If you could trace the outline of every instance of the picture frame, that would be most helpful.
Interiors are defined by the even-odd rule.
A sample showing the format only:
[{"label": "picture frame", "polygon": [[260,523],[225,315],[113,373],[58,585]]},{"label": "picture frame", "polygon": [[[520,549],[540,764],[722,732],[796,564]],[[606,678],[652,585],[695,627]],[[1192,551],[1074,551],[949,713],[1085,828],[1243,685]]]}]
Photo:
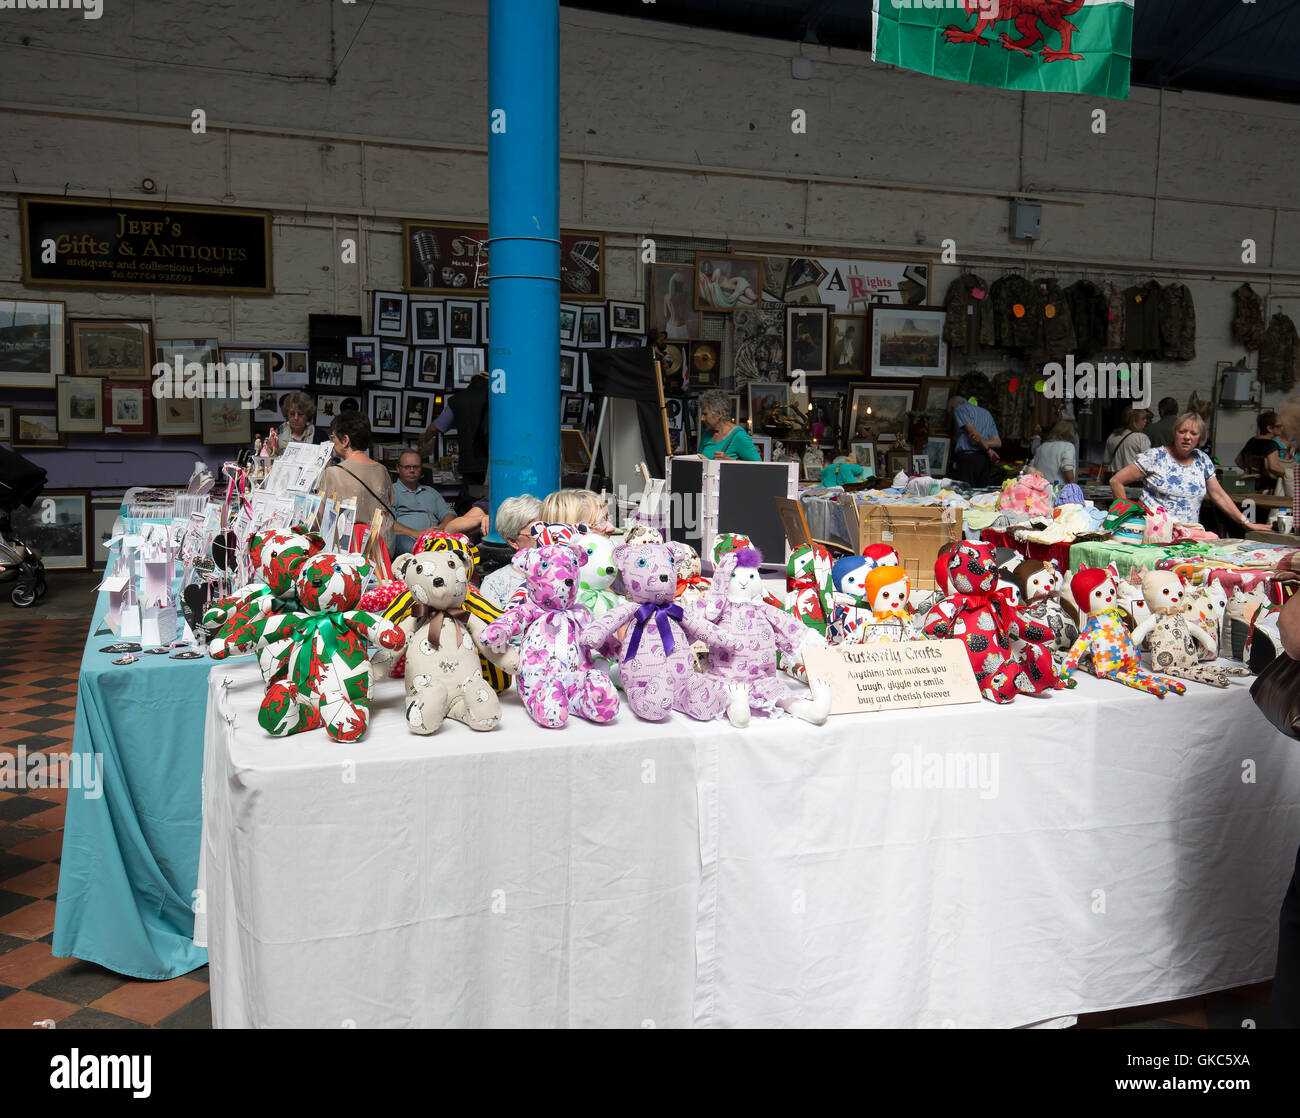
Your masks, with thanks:
[{"label": "picture frame", "polygon": [[[414,293],[440,295],[486,294],[489,271],[489,229],[488,225],[460,222],[403,221],[402,226],[403,276],[406,290]],[[560,297],[570,299],[604,300],[604,233],[560,228],[559,233]]]},{"label": "picture frame", "polygon": [[280,389],[306,388],[309,384],[308,351],[306,347],[277,347],[266,350],[271,386]]},{"label": "picture frame", "polygon": [[453,388],[466,388],[477,373],[486,371],[486,350],[482,347],[460,346],[451,348],[451,357],[453,364]]},{"label": "picture frame", "polygon": [[58,429],[56,410],[52,408],[24,405],[12,405],[12,434],[10,445],[12,449],[47,449],[62,448],[66,446],[65,436]]},{"label": "picture frame", "polygon": [[929,437],[925,444],[927,457],[934,477],[946,477],[951,468],[953,440],[951,437]]},{"label": "picture frame", "polygon": [[758,307],[761,303],[763,257],[728,253],[696,252],[695,269],[692,279],[693,305],[696,311],[719,313],[730,313],[739,307]]},{"label": "picture frame", "polygon": [[639,348],[645,346],[647,340],[644,335],[619,334],[611,336],[611,348]]},{"label": "picture frame", "polygon": [[891,450],[887,453],[888,473],[892,477],[901,472],[911,477],[912,456],[909,449]]},{"label": "picture frame", "polygon": [[117,525],[124,493],[120,492],[109,496],[99,495],[92,497],[90,502],[91,514],[91,531],[88,543],[90,569],[101,569],[105,567],[109,552],[102,545],[114,536],[114,530]]},{"label": "picture frame", "polygon": [[948,399],[956,389],[960,379],[955,377],[926,377],[921,379],[917,400],[917,410],[924,412],[929,420],[929,431],[942,434],[951,432],[951,415],[948,409]]},{"label": "picture frame", "polygon": [[154,409],[156,434],[162,437],[193,437],[201,435],[201,418],[198,398],[186,398],[164,397],[156,400]]},{"label": "picture frame", "polygon": [[710,340],[694,340],[690,342],[688,365],[689,373],[687,382],[692,389],[718,387],[721,381],[721,342]]},{"label": "picture frame", "polygon": [[11,513],[12,533],[39,552],[45,568],[52,570],[88,570],[91,565],[90,489],[53,490],[47,488],[27,507],[20,506]]},{"label": "picture frame", "polygon": [[657,335],[661,332],[667,340],[687,341],[702,335],[702,318],[694,303],[695,269],[691,263],[656,263],[649,265],[650,271],[647,287],[649,294],[649,318],[652,331]]},{"label": "picture frame", "polygon": [[445,389],[449,387],[448,374],[447,349],[440,347],[420,348],[415,350],[412,382],[419,388]]},{"label": "picture frame", "polygon": [[911,474],[914,476],[922,476],[926,477],[930,476],[931,465],[928,456],[924,454],[911,454]]},{"label": "picture frame", "polygon": [[406,339],[408,332],[409,297],[405,293],[381,290],[375,290],[372,295],[371,334],[380,337]]},{"label": "picture frame", "polygon": [[478,300],[458,300],[448,299],[445,304],[446,308],[446,324],[445,339],[449,345],[474,345],[478,343],[479,305]]},{"label": "picture frame", "polygon": [[830,324],[829,373],[834,374],[846,374],[858,377],[866,376],[867,369],[867,343],[869,324],[869,315],[830,314]]},{"label": "picture frame", "polygon": [[346,355],[358,363],[358,377],[360,383],[376,382],[381,379],[380,372],[379,355],[380,339],[376,334],[369,336],[350,336],[346,338],[345,349]]},{"label": "picture frame", "polygon": [[904,432],[908,421],[907,414],[913,409],[916,388],[914,384],[878,382],[850,385],[850,412],[847,433],[850,442],[866,441],[877,445],[886,440],[881,438],[881,434],[896,435]]},{"label": "picture frame", "polygon": [[685,342],[666,342],[662,344],[662,352],[660,357],[661,373],[665,393],[682,392],[689,377],[690,341]]},{"label": "picture frame", "polygon": [[402,420],[401,429],[403,434],[423,435],[434,417],[435,394],[431,392],[408,391],[402,393]]},{"label": "picture frame", "polygon": [[611,300],[607,304],[609,330],[610,334],[645,335],[646,309],[644,304]]},{"label": "picture frame", "polygon": [[579,351],[563,350],[560,356],[560,387],[562,392],[579,392],[581,385],[581,360],[582,355]]},{"label": "picture frame", "polygon": [[820,447],[837,450],[847,444],[846,429],[847,398],[843,392],[814,392],[809,397],[810,410],[809,415],[812,437]]},{"label": "picture frame", "polygon": [[155,339],[155,364],[165,364],[174,367],[179,359],[183,377],[186,365],[197,364],[204,366],[205,370],[208,365],[221,362],[221,351],[218,339],[170,338]]},{"label": "picture frame", "polygon": [[105,381],[98,377],[84,377],[60,376],[57,382],[57,420],[60,433],[94,434],[104,432],[102,391]]},{"label": "picture frame", "polygon": [[246,364],[252,367],[251,371],[256,375],[259,386],[264,387],[270,383],[267,373],[269,354],[259,346],[240,346],[232,345],[220,347],[220,359],[222,363],[228,365],[232,363]]},{"label": "picture frame", "polygon": [[3,405],[0,409],[0,442],[8,443],[12,437],[12,407]]},{"label": "picture frame", "polygon": [[21,334],[12,347],[0,352],[0,387],[55,389],[56,378],[65,373],[66,336],[66,304],[61,301],[0,299],[0,329],[23,327]]},{"label": "picture frame", "polygon": [[358,389],[360,384],[360,364],[355,359],[331,356],[327,357],[314,357],[312,365],[312,388],[341,392]]},{"label": "picture frame", "polygon": [[204,397],[198,400],[201,425],[201,441],[206,445],[221,445],[252,444],[251,409],[244,408],[242,399],[238,395],[225,397]]},{"label": "picture frame", "polygon": [[942,332],[947,311],[941,307],[882,305],[871,307],[870,377],[898,378],[947,377],[949,369],[949,349]]},{"label": "picture frame", "polygon": [[741,398],[739,394],[729,394],[728,399],[731,405],[731,421],[738,424],[741,422]]},{"label": "picture frame", "polygon": [[412,300],[409,307],[411,323],[410,340],[413,345],[434,346],[441,345],[444,340],[444,317],[445,309],[443,300]]},{"label": "picture frame", "polygon": [[368,416],[373,434],[401,434],[402,393],[398,392],[371,390],[368,399]]},{"label": "picture frame", "polygon": [[484,345],[489,344],[489,319],[490,305],[489,300],[485,299],[480,302],[480,312],[481,316],[479,341]]},{"label": "picture frame", "polygon": [[120,381],[106,381],[102,383],[103,403],[103,421],[105,433],[115,432],[123,434],[153,434],[153,401],[151,381],[124,382]]},{"label": "picture frame", "polygon": [[277,426],[284,421],[285,417],[281,414],[280,401],[283,392],[273,387],[264,387],[259,393],[257,403],[253,413],[253,423],[258,425],[273,424]]},{"label": "picture frame", "polygon": [[70,320],[74,375],[133,380],[151,379],[154,351],[152,321],[125,318],[113,319],[75,318]]},{"label": "picture frame", "polygon": [[449,462],[453,470],[459,458],[459,437],[444,435],[440,443],[441,461]]},{"label": "picture frame", "polygon": [[584,306],[580,315],[579,338],[579,349],[598,348],[604,348],[606,344],[605,339],[605,306]]},{"label": "picture frame", "polygon": [[807,305],[786,307],[786,376],[796,377],[801,370],[808,377],[819,377],[827,375],[827,337],[830,308],[820,305]]},{"label": "picture frame", "polygon": [[585,412],[585,400],[583,396],[575,394],[563,393],[561,397],[561,426],[575,428],[580,426]]},{"label": "picture frame", "polygon": [[572,347],[577,345],[578,341],[580,317],[583,309],[580,304],[560,303],[560,320],[559,339],[562,347]]},{"label": "picture frame", "polygon": [[407,383],[407,367],[411,348],[404,344],[390,342],[381,340],[379,346],[380,381],[385,388],[403,388]]},{"label": "picture frame", "polygon": [[790,385],[785,382],[752,382],[747,386],[748,394],[748,418],[751,429],[758,430],[763,426],[763,415],[775,408],[786,406],[790,403]]},{"label": "picture frame", "polygon": [[358,395],[350,395],[334,393],[322,393],[316,395],[316,406],[315,427],[328,429],[335,417],[346,411],[361,411],[363,407],[362,397]]},{"label": "picture frame", "polygon": [[859,465],[870,469],[874,474],[876,470],[875,446],[872,442],[858,441],[850,442],[850,452],[856,459]]},{"label": "picture frame", "polygon": [[756,435],[750,437],[759,455],[759,460],[763,462],[771,462],[772,458],[773,437],[769,436]]}]

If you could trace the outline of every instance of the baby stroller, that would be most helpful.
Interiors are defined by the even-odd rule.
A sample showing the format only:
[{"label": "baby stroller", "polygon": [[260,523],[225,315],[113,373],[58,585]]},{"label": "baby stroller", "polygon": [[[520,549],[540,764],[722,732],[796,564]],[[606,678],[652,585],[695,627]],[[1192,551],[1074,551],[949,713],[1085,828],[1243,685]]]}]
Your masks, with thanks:
[{"label": "baby stroller", "polygon": [[12,534],[10,514],[19,506],[30,506],[40,494],[47,477],[46,471],[33,465],[20,455],[0,446],[0,587],[9,587],[10,600],[18,607],[32,607],[46,592],[44,568],[39,553]]}]

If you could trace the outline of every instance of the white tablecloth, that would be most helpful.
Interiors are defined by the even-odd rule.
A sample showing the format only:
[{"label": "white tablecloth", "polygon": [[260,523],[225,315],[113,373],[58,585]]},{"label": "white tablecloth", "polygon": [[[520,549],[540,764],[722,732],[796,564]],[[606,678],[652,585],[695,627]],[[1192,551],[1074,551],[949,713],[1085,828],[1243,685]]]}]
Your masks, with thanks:
[{"label": "white tablecloth", "polygon": [[1107,1008],[1166,1001],[1270,978],[1274,962],[1277,912],[1300,841],[1300,750],[1257,715],[1242,682],[1226,693],[1196,684],[1164,700],[1085,676],[1077,690],[1017,702],[834,717],[824,728],[757,718],[746,731],[679,718],[654,726],[623,712],[613,726],[540,730],[508,693],[504,727],[485,736],[450,722],[432,739],[406,732],[400,680],[381,683],[366,740],[339,746],[320,732],[272,740],[255,723],[262,685],[254,665],[220,666],[212,672],[206,737],[200,933],[209,946],[214,1023],[219,1026],[642,1026],[729,1025],[1010,1027]]}]

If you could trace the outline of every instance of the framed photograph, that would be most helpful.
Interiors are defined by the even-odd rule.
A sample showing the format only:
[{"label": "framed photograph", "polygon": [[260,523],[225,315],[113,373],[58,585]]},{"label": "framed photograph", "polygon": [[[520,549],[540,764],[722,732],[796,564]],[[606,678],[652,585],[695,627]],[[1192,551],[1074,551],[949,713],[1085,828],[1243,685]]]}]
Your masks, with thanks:
[{"label": "framed photograph", "polygon": [[201,424],[201,441],[208,445],[250,444],[252,440],[251,418],[253,410],[243,407],[243,400],[238,396],[219,398],[206,397],[199,400]]},{"label": "framed photograph", "polygon": [[101,433],[104,427],[102,391],[106,383],[99,377],[84,378],[60,376],[57,383],[57,413],[59,431],[66,433]]},{"label": "framed photograph", "polygon": [[579,324],[582,308],[579,304],[560,303],[560,345],[567,347],[577,346],[578,342],[578,336]]},{"label": "framed photograph", "polygon": [[560,357],[560,387],[562,392],[579,392],[581,385],[581,365],[580,360],[582,356],[578,351],[562,351]]},{"label": "framed photograph", "polygon": [[913,457],[907,449],[900,450],[890,450],[887,455],[888,472],[891,477],[901,472],[910,476]]},{"label": "framed photograph", "polygon": [[455,347],[451,350],[453,363],[453,387],[458,388],[467,387],[475,374],[486,370],[486,351],[481,347]]},{"label": "framed photograph", "polygon": [[402,433],[406,434],[423,435],[434,416],[435,394],[430,392],[407,391],[402,394]]},{"label": "framed photograph", "polygon": [[623,334],[644,335],[646,331],[645,326],[646,316],[644,304],[610,300],[607,305],[609,329],[611,334]]},{"label": "framed photograph", "polygon": [[210,364],[215,364],[221,361],[219,341],[215,339],[188,339],[164,338],[155,340],[155,363],[169,365],[175,367],[179,360],[183,377],[186,364],[197,364],[206,368]]},{"label": "framed photograph", "polygon": [[277,388],[302,388],[308,385],[309,379],[306,349],[280,347],[267,350],[266,354],[271,385]]},{"label": "framed photograph", "polygon": [[585,401],[582,396],[564,393],[561,400],[561,425],[565,427],[580,427],[585,411]]},{"label": "framed photograph", "polygon": [[871,332],[870,373],[871,377],[946,377],[948,372],[948,347],[942,334],[945,317],[945,308],[878,305],[871,308]]},{"label": "framed photograph", "polygon": [[453,466],[459,460],[459,437],[449,437],[445,434],[441,440],[441,458],[445,461],[449,460]]},{"label": "framed photograph", "polygon": [[372,306],[372,334],[383,337],[406,339],[408,331],[408,296],[402,292],[380,291],[373,291]]},{"label": "framed photograph", "polygon": [[8,406],[0,407],[0,442],[9,442],[12,437],[12,409]]},{"label": "framed photograph", "polygon": [[54,410],[15,404],[12,409],[12,420],[13,430],[10,446],[15,449],[63,448],[66,440],[58,428],[57,415]]},{"label": "framed photograph", "polygon": [[769,436],[752,436],[752,441],[759,455],[760,462],[771,462],[773,438]]},{"label": "framed photograph", "polygon": [[280,400],[284,393],[272,387],[262,389],[259,393],[256,405],[253,412],[253,422],[259,426],[270,424],[278,425],[284,421],[280,406]]},{"label": "framed photograph", "polygon": [[114,429],[124,434],[153,434],[152,404],[152,381],[131,382],[101,382],[104,430],[108,432]]},{"label": "framed photograph", "polygon": [[385,391],[372,390],[369,395],[368,406],[369,416],[372,432],[383,434],[401,434],[401,415],[402,393]]},{"label": "framed photograph", "polygon": [[410,341],[416,345],[441,345],[444,339],[444,305],[442,301],[420,301],[412,300],[410,304],[411,328]]},{"label": "framed photograph", "polygon": [[581,314],[579,332],[579,348],[603,348],[605,344],[605,307],[584,307]]},{"label": "framed photograph", "polygon": [[379,350],[380,344],[378,336],[351,336],[346,339],[346,355],[357,362],[359,382],[372,382],[380,380]]},{"label": "framed photograph", "polygon": [[[255,346],[223,346],[220,350],[220,359],[226,366],[233,363],[242,366],[246,366],[249,373],[257,375],[259,385],[265,386],[270,383],[267,374],[269,356],[267,352]],[[230,375],[242,375],[242,373]]]},{"label": "framed photograph", "polygon": [[443,348],[420,348],[415,350],[413,383],[418,387],[439,389],[448,388],[447,369],[447,351]]},{"label": "framed photograph", "polygon": [[689,370],[687,381],[691,389],[716,387],[720,384],[721,366],[721,342],[706,340],[695,340],[690,342],[688,366]]},{"label": "framed photograph", "polygon": [[649,288],[650,298],[649,318],[652,329],[657,333],[662,332],[668,340],[688,340],[703,334],[701,316],[694,304],[695,270],[691,264],[650,264]]},{"label": "framed photograph", "polygon": [[956,388],[959,379],[955,377],[926,377],[921,380],[918,394],[917,409],[924,412],[929,419],[929,429],[932,433],[945,434],[951,431],[951,417],[947,406],[949,398]]},{"label": "framed photograph", "polygon": [[611,335],[612,348],[637,348],[646,346],[646,337],[643,335]]},{"label": "framed photograph", "polygon": [[949,437],[931,437],[926,440],[926,455],[933,477],[946,477],[951,466],[953,439]]},{"label": "framed photograph", "polygon": [[830,349],[830,372],[834,374],[852,374],[863,377],[866,373],[867,338],[869,323],[868,315],[845,315],[831,314],[830,319],[831,342]]},{"label": "framed photograph", "polygon": [[757,432],[775,420],[775,413],[790,403],[790,385],[784,382],[751,382],[748,386],[748,416],[750,425]]},{"label": "framed photograph", "polygon": [[360,380],[360,364],[355,359],[335,358],[319,358],[315,359],[312,375],[313,386],[319,389],[352,390],[359,388]]},{"label": "framed photograph", "polygon": [[327,393],[317,394],[316,401],[316,408],[315,427],[328,429],[335,417],[347,411],[359,411],[363,408],[361,396]]},{"label": "framed photograph", "polygon": [[847,410],[847,398],[843,392],[832,392],[826,393],[812,392],[809,401],[811,406],[809,417],[812,437],[822,448],[839,449],[847,444],[846,416]]},{"label": "framed photograph", "polygon": [[876,472],[875,448],[873,443],[856,441],[850,444],[850,451],[856,459],[858,464]]},{"label": "framed photograph", "polygon": [[695,263],[694,288],[694,308],[698,311],[729,313],[740,307],[757,307],[761,301],[762,257],[720,253],[697,253]]},{"label": "framed photograph", "polygon": [[478,340],[479,303],[475,300],[457,300],[447,299],[446,304],[446,340],[449,344],[474,345]]},{"label": "framed photograph", "polygon": [[407,382],[407,367],[410,349],[407,345],[381,341],[379,345],[380,379],[383,385],[389,387],[403,387]]},{"label": "framed photograph", "polygon": [[850,386],[851,403],[848,429],[850,442],[867,441],[876,444],[883,442],[882,435],[893,437],[905,431],[907,424],[907,413],[913,409],[916,385],[898,385],[872,384]]},{"label": "framed photograph", "polygon": [[801,371],[808,376],[824,376],[827,372],[827,336],[829,308],[822,306],[788,307],[786,311],[786,331],[787,343],[786,374],[792,377]]},{"label": "framed photograph", "polygon": [[201,421],[198,398],[177,398],[166,397],[155,400],[155,414],[156,432],[159,436],[174,437],[192,437],[201,435]]},{"label": "framed photograph", "polygon": [[489,333],[488,329],[490,305],[488,300],[484,299],[480,305],[481,314],[480,331],[480,342],[486,346],[489,342]]},{"label": "framed photograph", "polygon": [[105,568],[108,552],[102,545],[114,535],[114,529],[118,522],[124,492],[109,496],[96,496],[91,498],[91,533],[89,543],[89,555],[91,569],[100,569]]},{"label": "framed photograph", "polygon": [[75,375],[139,380],[150,379],[153,364],[154,348],[152,337],[152,323],[146,320],[122,319],[71,319],[70,324]]},{"label": "framed photograph", "polygon": [[89,490],[45,490],[30,506],[15,508],[11,515],[13,532],[40,553],[45,567],[49,569],[86,570],[91,566],[91,534]]},{"label": "framed photograph", "polygon": [[0,336],[6,340],[0,351],[0,387],[55,388],[55,378],[65,373],[65,303],[59,302],[0,299]]},{"label": "framed photograph", "polygon": [[916,476],[922,476],[926,477],[930,476],[931,465],[928,456],[924,454],[913,454],[911,457],[912,464],[911,469],[911,473]]}]

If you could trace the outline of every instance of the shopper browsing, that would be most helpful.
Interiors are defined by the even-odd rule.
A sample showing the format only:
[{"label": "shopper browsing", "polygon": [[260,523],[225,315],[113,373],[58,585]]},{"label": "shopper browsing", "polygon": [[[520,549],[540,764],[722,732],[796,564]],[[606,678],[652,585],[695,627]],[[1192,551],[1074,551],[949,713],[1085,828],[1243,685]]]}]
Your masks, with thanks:
[{"label": "shopper browsing", "polygon": [[731,403],[729,397],[719,390],[711,390],[702,394],[699,399],[701,435],[698,453],[703,457],[711,459],[726,459],[759,462],[760,457],[748,432],[731,419]]},{"label": "shopper browsing", "polygon": [[563,489],[551,493],[542,501],[539,519],[547,523],[574,525],[584,525],[588,530],[607,536],[614,534],[615,528],[609,517],[607,505],[602,496],[588,489]]},{"label": "shopper browsing", "polygon": [[1275,486],[1276,480],[1284,475],[1290,467],[1290,463],[1284,464],[1283,459],[1289,456],[1290,450],[1282,437],[1282,426],[1277,412],[1270,410],[1260,413],[1257,419],[1257,435],[1249,440],[1236,457],[1236,464],[1248,473],[1257,475],[1256,490],[1262,492],[1271,492]]},{"label": "shopper browsing", "polygon": [[1057,422],[1040,445],[1031,464],[1047,480],[1056,484],[1073,484],[1076,480],[1076,450],[1075,445],[1076,433],[1075,424],[1069,420],[1062,419]]},{"label": "shopper browsing", "polygon": [[987,410],[954,393],[949,399],[948,408],[959,433],[955,447],[952,477],[975,488],[984,488],[990,484],[991,467],[1000,461],[997,450],[1002,445],[995,421]]},{"label": "shopper browsing", "polygon": [[1160,418],[1145,431],[1152,448],[1166,447],[1172,441],[1174,429],[1177,424],[1179,413],[1177,400],[1173,397],[1165,397],[1158,402],[1158,409]]},{"label": "shopper browsing", "polygon": [[1103,467],[1107,478],[1136,461],[1141,455],[1152,448],[1152,440],[1143,432],[1147,422],[1147,411],[1129,408],[1123,413],[1119,424],[1112,432],[1105,445]]},{"label": "shopper browsing", "polygon": [[[542,520],[542,502],[535,497],[525,494],[502,501],[496,512],[496,529],[513,551],[525,550],[533,545],[533,536],[530,530],[531,525]],[[500,608],[505,609],[512,595],[525,581],[525,574],[508,563],[483,578],[480,587],[481,594]]]},{"label": "shopper browsing", "polygon": [[367,455],[371,434],[368,418],[357,410],[336,415],[330,426],[330,439],[340,463],[329,467],[322,474],[321,487],[326,497],[355,498],[357,508],[356,525],[370,525],[376,512],[383,510],[380,535],[390,552],[393,548],[395,519],[392,507],[392,486],[386,468]]}]

